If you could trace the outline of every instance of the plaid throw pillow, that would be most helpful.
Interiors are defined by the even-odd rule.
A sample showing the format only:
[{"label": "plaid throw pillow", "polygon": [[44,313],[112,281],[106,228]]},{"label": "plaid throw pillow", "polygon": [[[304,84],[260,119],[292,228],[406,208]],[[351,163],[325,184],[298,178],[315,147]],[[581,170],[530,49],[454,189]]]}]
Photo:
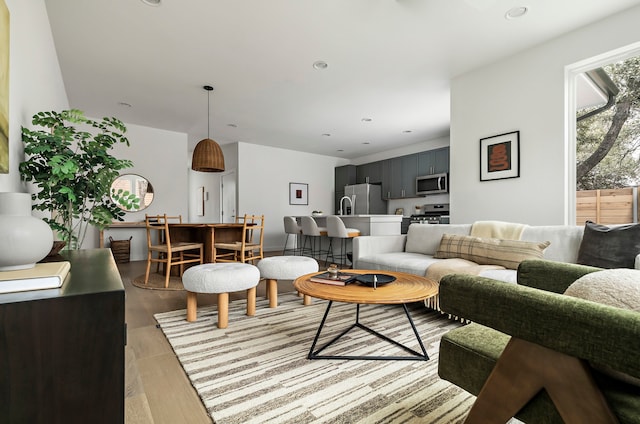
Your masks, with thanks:
[{"label": "plaid throw pillow", "polygon": [[526,259],[539,259],[543,258],[543,252],[550,245],[550,241],[540,242],[528,242],[516,240],[510,240],[474,237],[458,235],[444,234],[434,257],[439,259],[456,258],[460,258],[475,262],[481,265],[500,265],[510,269],[517,269],[520,262]]}]

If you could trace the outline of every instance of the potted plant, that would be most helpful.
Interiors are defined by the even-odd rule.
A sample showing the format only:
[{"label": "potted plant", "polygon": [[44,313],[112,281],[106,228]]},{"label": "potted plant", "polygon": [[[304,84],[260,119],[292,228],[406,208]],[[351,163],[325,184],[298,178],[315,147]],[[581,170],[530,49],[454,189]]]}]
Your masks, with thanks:
[{"label": "potted plant", "polygon": [[32,209],[52,212],[52,218],[44,218],[60,239],[66,242],[69,249],[81,249],[89,225],[104,229],[115,220],[122,220],[125,213],[116,203],[140,201],[133,194],[126,192],[115,195],[116,202],[110,196],[111,183],[119,174],[119,170],[134,166],[130,160],[117,159],[108,152],[118,143],[130,144],[125,136],[126,126],[117,118],[104,118],[98,121],[85,117],[83,111],[72,109],[63,111],[40,112],[33,116],[32,124],[47,130],[22,128],[22,136],[26,160],[19,165],[21,178],[40,189],[32,196],[34,202]]}]

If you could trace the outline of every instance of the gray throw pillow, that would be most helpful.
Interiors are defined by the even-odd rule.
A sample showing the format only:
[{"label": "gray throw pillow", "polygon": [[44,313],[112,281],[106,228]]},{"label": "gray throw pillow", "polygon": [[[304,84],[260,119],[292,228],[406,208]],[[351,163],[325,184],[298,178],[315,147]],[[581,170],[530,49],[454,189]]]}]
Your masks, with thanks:
[{"label": "gray throw pillow", "polygon": [[634,268],[635,264],[635,258],[640,252],[640,224],[633,224],[610,227],[587,221],[585,225],[582,241],[579,249],[577,263],[602,268]]}]

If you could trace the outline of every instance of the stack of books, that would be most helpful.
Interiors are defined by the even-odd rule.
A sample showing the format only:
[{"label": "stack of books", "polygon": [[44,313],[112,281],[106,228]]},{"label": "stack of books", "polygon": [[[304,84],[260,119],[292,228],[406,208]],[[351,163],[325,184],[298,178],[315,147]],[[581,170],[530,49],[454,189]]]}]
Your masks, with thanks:
[{"label": "stack of books", "polygon": [[356,278],[359,274],[350,273],[346,272],[339,272],[335,278],[329,272],[326,272],[310,277],[310,281],[319,283],[335,285],[344,286],[356,280]]},{"label": "stack of books", "polygon": [[0,272],[0,293],[7,293],[36,290],[49,289],[58,288],[62,286],[70,272],[71,264],[66,260],[61,262],[55,262],[37,263],[33,268],[13,271],[4,271]]}]

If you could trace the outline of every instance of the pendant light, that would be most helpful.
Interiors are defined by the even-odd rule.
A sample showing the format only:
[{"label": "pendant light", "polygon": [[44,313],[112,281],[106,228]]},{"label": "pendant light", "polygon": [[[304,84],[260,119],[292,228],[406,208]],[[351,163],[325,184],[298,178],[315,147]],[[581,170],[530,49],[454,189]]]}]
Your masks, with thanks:
[{"label": "pendant light", "polygon": [[203,87],[208,93],[208,113],[207,120],[208,124],[207,131],[207,138],[200,141],[196,146],[193,152],[192,161],[192,170],[203,172],[222,172],[225,170],[224,157],[223,153],[217,142],[209,138],[209,133],[210,125],[209,121],[210,117],[210,93],[213,89],[213,87],[207,85]]}]

